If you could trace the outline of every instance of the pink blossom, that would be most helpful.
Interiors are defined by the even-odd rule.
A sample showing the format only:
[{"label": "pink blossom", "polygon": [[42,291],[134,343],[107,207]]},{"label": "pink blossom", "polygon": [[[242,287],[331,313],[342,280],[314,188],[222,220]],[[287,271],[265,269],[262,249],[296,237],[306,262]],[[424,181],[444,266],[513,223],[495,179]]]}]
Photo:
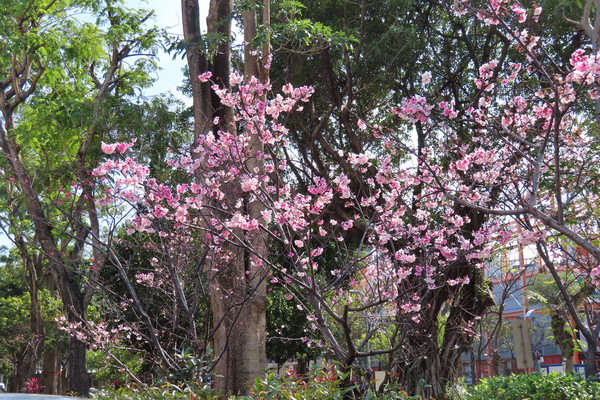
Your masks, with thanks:
[{"label": "pink blossom", "polygon": [[310,252],[311,257],[317,257],[323,253],[323,249],[322,247],[318,247]]},{"label": "pink blossom", "polygon": [[109,155],[114,153],[117,152],[122,154],[123,153],[134,145],[137,139],[134,138],[130,143],[117,142],[117,143],[108,144],[104,142],[101,142],[101,149],[105,154],[109,154]]},{"label": "pink blossom", "polygon": [[116,148],[116,144],[107,144],[104,142],[101,143],[101,148],[104,153],[107,154],[112,154],[115,152]]},{"label": "pink blossom", "polygon": [[199,75],[198,78],[201,82],[205,82],[209,81],[209,80],[212,76],[212,72],[210,71],[208,71],[204,73]]},{"label": "pink blossom", "polygon": [[401,107],[392,109],[392,112],[397,115],[401,118],[406,120],[410,122],[429,122],[429,117],[433,106],[429,104],[425,98],[418,95],[408,99],[404,99]]},{"label": "pink blossom", "polygon": [[244,179],[241,184],[241,188],[244,192],[248,192],[256,190],[258,186],[258,179],[256,178],[251,178],[247,179]]},{"label": "pink blossom", "polygon": [[519,22],[521,23],[525,22],[526,18],[526,11],[524,8],[517,4],[512,4],[510,7],[517,17]]},{"label": "pink blossom", "polygon": [[469,168],[470,162],[471,161],[467,159],[463,159],[455,162],[455,165],[458,170],[463,171],[467,171]]},{"label": "pink blossom", "polygon": [[430,71],[426,71],[421,75],[421,79],[424,84],[429,84],[431,80],[432,76],[431,72]]},{"label": "pink blossom", "polygon": [[369,158],[366,154],[359,154],[349,153],[348,156],[348,160],[351,164],[356,165],[370,165]]},{"label": "pink blossom", "polygon": [[[349,262],[359,265],[348,279],[350,285],[364,293],[357,297],[336,289],[325,294],[338,309],[352,302],[377,303],[392,315],[403,314],[420,322],[421,299],[414,289],[406,290],[407,279],[434,288],[445,279],[445,270],[460,256],[478,263],[496,234],[475,232],[472,237],[461,232],[468,220],[454,213],[455,203],[444,196],[443,190],[456,189],[460,198],[485,202],[486,191],[471,187],[470,163],[477,166],[471,169],[482,173],[482,181],[476,180],[474,185],[483,185],[483,177],[496,176],[488,170],[506,155],[481,142],[470,154],[466,147],[454,147],[451,129],[438,125],[441,114],[448,119],[456,118],[459,112],[451,102],[439,102],[439,109],[422,96],[404,99],[394,111],[404,124],[417,122],[444,140],[443,145],[463,158],[447,168],[433,162],[444,149],[423,149],[420,160],[428,169],[398,160],[413,150],[398,140],[398,133],[384,127],[376,128],[385,148],[357,154],[339,144],[330,150],[353,166],[351,177],[332,171],[329,177],[314,176],[304,192],[294,179],[284,155],[288,132],[283,123],[286,113],[295,109],[312,94],[312,89],[284,85],[283,93],[264,96],[271,87],[257,81],[245,82],[238,76],[232,79],[233,90],[215,88],[215,93],[234,108],[239,132],[209,132],[198,136],[192,156],[180,157],[171,153],[169,163],[174,172],[167,183],[149,178],[149,169],[116,157],[95,170],[95,176],[110,176],[106,184],[112,190],[110,199],[127,199],[139,205],[139,213],[132,220],[132,229],[149,232],[156,227],[168,226],[170,230],[157,234],[172,252],[150,261],[155,268],[184,257],[189,245],[201,241],[214,255],[213,273],[233,256],[231,249],[253,250],[253,239],[260,233],[279,241],[288,259],[284,266],[271,264],[271,258],[250,257],[252,270],[275,268],[279,275],[266,278],[294,290],[319,287],[318,262],[324,251],[323,243],[334,240],[345,242],[344,231],[359,225],[364,234],[364,245]],[[480,70],[482,86],[491,83],[493,63]],[[487,112],[473,108],[463,118],[485,118]],[[244,199],[261,207],[258,215],[249,213],[244,206]],[[335,278],[345,272],[346,257],[341,257],[340,266],[330,272]],[[151,284],[151,276],[143,272],[136,277],[140,284]],[[331,204],[339,204],[345,211],[336,216],[329,212]],[[251,147],[258,138],[264,151],[256,153]],[[406,203],[418,185],[419,197]],[[377,171],[373,176],[365,169],[377,164]],[[297,153],[288,152],[290,163],[296,162]],[[449,282],[456,285],[466,282],[466,277]],[[367,129],[367,124],[359,119],[358,129]],[[423,76],[425,84],[431,79],[430,73]],[[231,292],[223,291],[223,296],[234,296]],[[511,106],[515,110],[521,103],[514,102]],[[193,231],[200,224],[201,231]],[[154,272],[157,280],[161,272]]]}]

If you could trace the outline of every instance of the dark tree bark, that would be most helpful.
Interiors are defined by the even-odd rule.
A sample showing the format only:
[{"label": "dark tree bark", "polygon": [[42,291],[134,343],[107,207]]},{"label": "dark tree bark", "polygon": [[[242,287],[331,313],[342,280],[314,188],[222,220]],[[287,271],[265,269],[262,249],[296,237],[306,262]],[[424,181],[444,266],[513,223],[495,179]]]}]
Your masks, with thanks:
[{"label": "dark tree bark", "polygon": [[203,83],[197,78],[199,75],[208,71],[209,67],[207,56],[205,50],[201,44],[200,13],[199,5],[197,0],[181,0],[184,39],[186,43],[186,55],[191,83],[194,114],[194,143],[196,143],[198,136],[212,129],[213,110],[211,101],[207,100],[211,98],[211,92],[210,83]]},{"label": "dark tree bark", "polygon": [[[42,271],[42,257],[37,257],[31,254],[27,247],[25,239],[21,236],[15,236],[13,240],[18,250],[21,257],[21,261],[25,269],[25,277],[30,300],[30,309],[29,313],[30,319],[30,336],[25,343],[23,351],[15,361],[16,367],[16,371],[14,376],[9,385],[9,391],[21,391],[25,385],[28,379],[34,376],[37,364],[44,350],[45,340],[45,332],[39,295],[40,285],[39,272]],[[17,210],[12,205],[19,203],[12,196],[11,190],[9,191],[7,204],[10,205],[7,211],[11,225],[16,217],[18,219]]]}]

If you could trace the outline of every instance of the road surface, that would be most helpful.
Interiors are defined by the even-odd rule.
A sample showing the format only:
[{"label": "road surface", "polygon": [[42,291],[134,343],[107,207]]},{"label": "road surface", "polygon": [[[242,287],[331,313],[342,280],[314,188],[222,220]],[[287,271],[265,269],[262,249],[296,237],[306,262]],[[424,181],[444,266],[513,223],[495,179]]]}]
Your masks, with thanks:
[{"label": "road surface", "polygon": [[75,400],[80,398],[71,397],[65,396],[61,396],[38,394],[11,393],[0,393],[0,400]]}]

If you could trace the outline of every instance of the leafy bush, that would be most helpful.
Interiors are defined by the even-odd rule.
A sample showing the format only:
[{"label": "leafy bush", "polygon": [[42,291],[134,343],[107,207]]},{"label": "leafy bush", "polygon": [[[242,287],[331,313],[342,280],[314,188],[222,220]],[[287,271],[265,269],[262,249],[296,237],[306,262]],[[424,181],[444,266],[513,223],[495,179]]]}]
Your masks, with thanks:
[{"label": "leafy bush", "polygon": [[587,381],[581,375],[573,374],[553,374],[543,375],[537,373],[533,374],[514,375],[506,377],[493,377],[482,380],[479,384],[470,388],[464,396],[464,400],[521,400],[525,399],[534,400],[591,400],[600,398],[600,383],[593,381]]},{"label": "leafy bush", "polygon": [[[348,375],[343,375],[335,368],[318,368],[312,370],[305,376],[299,376],[292,373],[285,376],[276,376],[272,374],[263,380],[256,379],[250,395],[225,397],[217,395],[206,386],[199,382],[194,385],[182,386],[169,383],[159,387],[153,387],[137,388],[133,387],[123,388],[117,390],[103,389],[92,394],[92,398],[96,400],[211,400],[215,399],[226,400],[342,400],[358,386],[352,384],[349,388],[342,384]],[[388,385],[384,393],[377,395],[370,390],[363,395],[362,400],[422,400],[421,397],[410,396],[399,387],[394,385]]]},{"label": "leafy bush", "polygon": [[[307,376],[301,377],[294,375],[288,375],[284,377],[276,377],[271,375],[265,380],[257,380],[251,395],[236,400],[267,400],[271,399],[282,400],[334,400],[347,398],[349,393],[360,386],[350,379],[352,386],[348,387],[343,384],[348,375],[342,375],[336,368],[318,368],[310,371]],[[410,396],[399,388],[389,384],[383,394],[377,395],[370,391],[364,392],[362,399],[367,400],[421,400],[421,398]]]},{"label": "leafy bush", "polygon": [[323,370],[312,370],[307,377],[300,377],[292,374],[284,377],[275,377],[272,373],[264,380],[256,380],[252,395],[246,398],[248,400],[279,399],[291,399],[306,400],[315,399],[332,400],[343,399],[345,394],[353,388],[349,388],[345,389],[341,387],[340,382],[341,378],[336,372]]},{"label": "leafy bush", "polygon": [[158,387],[146,387],[141,389],[131,388],[123,388],[116,390],[108,390],[104,389],[96,392],[91,395],[92,399],[97,400],[211,400],[216,398],[213,393],[208,390],[198,389],[194,389],[190,387],[182,388],[178,386],[169,384]]}]

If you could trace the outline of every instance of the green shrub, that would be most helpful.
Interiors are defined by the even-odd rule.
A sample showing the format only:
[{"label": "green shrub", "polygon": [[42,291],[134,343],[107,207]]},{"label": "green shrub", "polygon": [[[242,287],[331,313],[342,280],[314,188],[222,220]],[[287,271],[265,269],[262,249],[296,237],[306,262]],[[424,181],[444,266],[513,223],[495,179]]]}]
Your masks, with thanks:
[{"label": "green shrub", "polygon": [[[358,387],[350,383],[350,387],[345,386],[343,381],[349,376],[352,382],[351,375],[342,375],[338,370],[329,368],[318,368],[310,371],[308,375],[304,377],[293,376],[277,377],[271,375],[265,380],[256,380],[254,389],[250,396],[235,399],[237,400],[341,400]],[[389,384],[383,394],[377,395],[370,390],[362,396],[362,400],[422,400],[418,397],[410,396],[399,387]]]},{"label": "green shrub", "polygon": [[482,380],[479,384],[468,389],[464,397],[465,400],[522,400],[526,399],[533,400],[589,400],[600,399],[600,383],[592,381],[587,381],[581,375],[573,374],[553,374],[543,375],[537,373],[533,374],[514,375],[506,377],[497,376]]},{"label": "green shrub", "polygon": [[172,384],[167,384],[159,387],[147,387],[139,389],[131,388],[123,388],[116,390],[104,389],[92,394],[92,399],[97,400],[211,400],[216,398],[213,393],[208,390],[198,389],[194,389],[190,387],[182,388]]},{"label": "green shrub", "polygon": [[256,380],[252,395],[245,398],[248,400],[256,400],[277,399],[285,400],[289,399],[306,400],[316,399],[329,400],[342,400],[346,392],[353,389],[351,388],[343,389],[340,384],[342,378],[336,372],[321,370],[314,370],[309,373],[307,377],[301,377],[293,375],[282,377],[276,377],[272,374],[268,376],[265,380]]},{"label": "green shrub", "polygon": [[[256,380],[250,394],[246,396],[233,396],[229,397],[219,396],[210,390],[207,386],[203,386],[199,383],[191,386],[180,386],[171,383],[156,387],[147,387],[141,388],[129,387],[116,390],[104,389],[98,391],[91,396],[95,400],[226,400],[343,400],[350,391],[354,390],[357,386],[344,387],[343,382],[346,375],[342,375],[335,369],[321,369],[313,369],[305,376],[290,375],[279,377],[272,374],[263,380]],[[363,400],[423,400],[419,397],[410,396],[395,385],[388,385],[384,393],[377,395],[370,391],[364,395]]]}]

